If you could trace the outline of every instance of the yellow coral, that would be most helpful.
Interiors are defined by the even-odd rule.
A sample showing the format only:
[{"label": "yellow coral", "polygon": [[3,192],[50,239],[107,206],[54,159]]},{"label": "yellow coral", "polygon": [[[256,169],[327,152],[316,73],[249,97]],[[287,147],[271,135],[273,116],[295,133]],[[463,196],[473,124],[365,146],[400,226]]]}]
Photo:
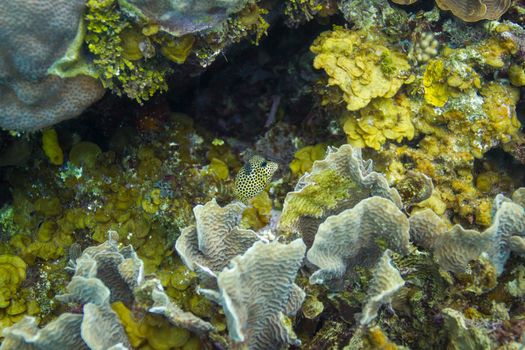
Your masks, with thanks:
[{"label": "yellow coral", "polygon": [[0,255],[0,308],[5,308],[9,306],[19,287],[26,277],[26,263],[19,257],[12,255]]},{"label": "yellow coral", "polygon": [[246,208],[242,214],[242,217],[240,225],[247,228],[251,228],[255,230],[258,230],[266,226],[270,221],[272,205],[272,201],[265,190],[248,202],[252,205],[250,207]]},{"label": "yellow coral", "polygon": [[483,128],[486,137],[488,134],[491,139],[506,143],[516,136],[521,126],[516,114],[516,104],[518,103],[520,94],[518,89],[510,86],[492,82],[483,86],[480,92],[484,98],[483,109],[488,117],[487,125]]},{"label": "yellow coral", "polygon": [[58,141],[58,137],[55,129],[47,129],[42,132],[42,148],[44,152],[49,159],[50,162],[55,165],[61,165],[63,162],[63,152],[60,146]]},{"label": "yellow coral", "polygon": [[326,145],[322,144],[313,145],[304,147],[295,152],[294,156],[294,160],[290,163],[290,169],[294,175],[302,175],[306,172],[309,172],[311,169],[314,161],[319,160],[324,158],[326,153]]},{"label": "yellow coral", "polygon": [[173,350],[182,347],[191,340],[190,348],[196,349],[200,349],[200,341],[196,338],[190,338],[191,334],[188,330],[171,325],[168,321],[160,317],[149,314],[139,320],[133,316],[132,312],[121,302],[116,302],[112,304],[112,308],[117,314],[120,320],[123,325],[131,345],[135,348],[143,349],[162,350]]},{"label": "yellow coral", "polygon": [[334,30],[321,33],[311,46],[311,51],[315,53],[314,68],[322,69],[328,74],[328,85],[339,87],[343,93],[343,98],[347,105],[348,110],[355,111],[366,106],[374,98],[379,97],[392,98],[403,84],[409,82],[410,74],[410,67],[406,55],[384,45],[389,41],[380,36],[370,38],[372,34],[361,31],[354,31],[335,26]]},{"label": "yellow coral", "polygon": [[463,62],[458,60],[454,56],[458,52],[449,52],[450,58],[430,60],[426,67],[423,77],[424,96],[426,102],[433,106],[439,107],[443,107],[447,102],[451,96],[456,96],[464,91],[474,87],[479,88],[481,83],[479,76],[470,66]]},{"label": "yellow coral", "polygon": [[370,147],[378,151],[386,140],[393,140],[400,142],[404,138],[411,140],[414,136],[415,130],[411,120],[412,116],[409,99],[402,95],[395,99],[376,98],[369,105],[355,113],[347,113],[344,122],[343,128],[351,145],[358,147]]}]

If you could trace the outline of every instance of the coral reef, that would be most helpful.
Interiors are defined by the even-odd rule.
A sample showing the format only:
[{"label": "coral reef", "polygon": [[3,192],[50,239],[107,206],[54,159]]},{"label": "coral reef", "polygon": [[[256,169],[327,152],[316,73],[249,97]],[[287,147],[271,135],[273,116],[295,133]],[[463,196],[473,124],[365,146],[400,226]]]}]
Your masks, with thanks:
[{"label": "coral reef", "polygon": [[242,254],[258,240],[256,233],[250,230],[245,230],[238,227],[245,206],[238,202],[232,203],[222,208],[217,204],[215,199],[203,205],[198,205],[193,210],[195,216],[196,222],[195,226],[191,226],[184,229],[178,239],[175,246],[179,255],[189,269],[193,270],[202,269],[210,270],[214,273],[218,273],[230,262],[233,257]]},{"label": "coral reef", "polygon": [[67,1],[56,1],[40,0],[38,1],[17,1],[3,2],[0,6],[0,19],[3,28],[0,34],[1,47],[0,64],[0,93],[2,97],[0,104],[0,128],[16,130],[36,130],[79,115],[86,108],[101,97],[104,91],[97,80],[92,77],[93,74],[84,62],[81,53],[81,47],[84,36],[82,17],[85,6],[85,0]]},{"label": "coral reef", "polygon": [[363,309],[359,322],[362,325],[369,324],[377,315],[380,306],[391,301],[392,297],[400,288],[404,286],[405,282],[402,278],[399,272],[392,264],[391,257],[391,251],[386,249],[374,269],[374,273],[369,285],[369,289],[367,293],[367,301]]},{"label": "coral reef", "polygon": [[[498,275],[502,273],[511,251],[520,254],[524,254],[525,218],[525,208],[500,194],[494,199],[492,225],[483,232],[465,229],[459,225],[455,225],[451,229],[434,213],[430,209],[414,214],[410,219],[410,232],[412,240],[417,244],[424,246],[424,248],[432,250],[439,265],[448,271],[461,272],[467,269],[469,261],[474,260],[485,254],[495,267]],[[516,191],[518,198],[523,188]]]},{"label": "coral reef", "polygon": [[[455,1],[418,2],[411,0],[303,0],[269,1],[247,0],[93,0],[71,1],[17,0],[0,6],[0,95],[0,127],[28,130],[44,129],[39,133],[0,132],[0,349],[107,349],[166,350],[185,349],[520,349],[525,343],[525,156],[524,115],[525,8],[518,1]],[[56,121],[77,115],[85,108],[81,116],[52,126]],[[104,88],[112,91],[97,103]]]},{"label": "coral reef", "polygon": [[175,36],[181,36],[187,34],[191,34],[203,31],[212,31],[227,19],[229,15],[239,12],[251,2],[250,0],[206,1],[201,2],[164,0],[119,0],[119,4],[128,12],[132,15],[149,22],[154,23],[160,27],[159,29],[163,30]]}]

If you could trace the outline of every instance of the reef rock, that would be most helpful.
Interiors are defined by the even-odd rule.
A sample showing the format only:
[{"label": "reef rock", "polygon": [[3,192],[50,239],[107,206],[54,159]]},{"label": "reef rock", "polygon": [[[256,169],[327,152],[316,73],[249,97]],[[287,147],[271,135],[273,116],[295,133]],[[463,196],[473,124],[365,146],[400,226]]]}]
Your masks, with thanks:
[{"label": "reef rock", "polygon": [[188,34],[212,30],[218,26],[227,19],[229,15],[239,12],[253,0],[208,0],[204,1],[184,0],[118,0],[123,8],[133,15],[160,25],[163,30],[175,36],[180,36]]},{"label": "reef rock", "polygon": [[227,320],[230,338],[236,343],[240,343],[250,349],[279,349],[288,344],[300,345],[300,342],[287,325],[287,316],[293,316],[299,309],[306,295],[294,282],[298,269],[301,267],[306,247],[300,238],[288,244],[256,242],[245,254],[234,258],[230,263],[217,277],[219,290],[201,290],[203,294],[223,306]]},{"label": "reef rock", "polygon": [[1,1],[0,6],[0,80],[0,127],[15,130],[36,130],[79,115],[82,111],[102,96],[104,91],[99,82],[90,76],[86,65],[81,62],[80,52],[84,30],[82,20],[86,0],[58,0],[54,1],[44,0],[16,0],[14,1]]},{"label": "reef rock", "polygon": [[356,266],[370,267],[375,265],[385,249],[389,248],[396,252],[404,254],[408,253],[409,243],[409,223],[406,217],[395,204],[388,200],[380,197],[371,197],[363,200],[353,208],[344,211],[337,215],[328,217],[319,227],[312,247],[308,250],[307,259],[319,268],[310,278],[310,283],[332,285],[342,279],[348,271],[353,271]]}]

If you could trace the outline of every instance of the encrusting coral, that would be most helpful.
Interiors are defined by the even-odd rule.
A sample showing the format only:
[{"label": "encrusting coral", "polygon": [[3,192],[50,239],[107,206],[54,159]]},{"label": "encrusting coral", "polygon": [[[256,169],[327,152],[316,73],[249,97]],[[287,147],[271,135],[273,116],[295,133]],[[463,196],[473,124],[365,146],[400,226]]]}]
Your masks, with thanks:
[{"label": "encrusting coral", "polygon": [[412,123],[413,114],[411,110],[410,102],[407,97],[401,95],[394,99],[377,98],[373,100],[365,107],[356,112],[347,112],[343,118],[343,128],[347,136],[349,144],[356,147],[368,147],[379,150],[386,140],[394,140],[400,143],[403,139],[412,140],[415,134],[415,129]]},{"label": "encrusting coral", "polygon": [[161,29],[175,36],[180,36],[199,32],[216,30],[216,27],[225,22],[229,15],[239,12],[248,4],[253,0],[201,1],[202,2],[185,1],[161,0],[118,0],[121,5],[130,15],[135,16],[143,20],[157,24]]}]

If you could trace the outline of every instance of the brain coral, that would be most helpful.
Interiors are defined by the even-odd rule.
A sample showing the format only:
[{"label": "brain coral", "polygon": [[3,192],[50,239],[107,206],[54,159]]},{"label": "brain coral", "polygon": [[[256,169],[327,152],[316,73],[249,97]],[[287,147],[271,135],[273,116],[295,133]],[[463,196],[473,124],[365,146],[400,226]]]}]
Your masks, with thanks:
[{"label": "brain coral", "polygon": [[[85,71],[78,64],[83,31],[81,19],[85,4],[85,0],[58,0],[54,1],[44,0],[0,1],[0,76],[0,127],[17,130],[35,130],[78,115],[87,107],[102,96],[103,90],[97,80],[81,73]],[[50,70],[58,75],[49,74]]]},{"label": "brain coral", "polygon": [[316,54],[314,61],[314,68],[325,70],[328,76],[328,85],[339,87],[343,93],[343,98],[347,105],[348,110],[355,111],[366,106],[374,98],[379,97],[392,98],[403,84],[407,82],[411,76],[408,60],[404,54],[386,46],[388,42],[384,37],[379,36],[375,37],[371,34],[364,31],[354,31],[338,27],[333,30],[321,33],[311,46],[311,51]]}]

